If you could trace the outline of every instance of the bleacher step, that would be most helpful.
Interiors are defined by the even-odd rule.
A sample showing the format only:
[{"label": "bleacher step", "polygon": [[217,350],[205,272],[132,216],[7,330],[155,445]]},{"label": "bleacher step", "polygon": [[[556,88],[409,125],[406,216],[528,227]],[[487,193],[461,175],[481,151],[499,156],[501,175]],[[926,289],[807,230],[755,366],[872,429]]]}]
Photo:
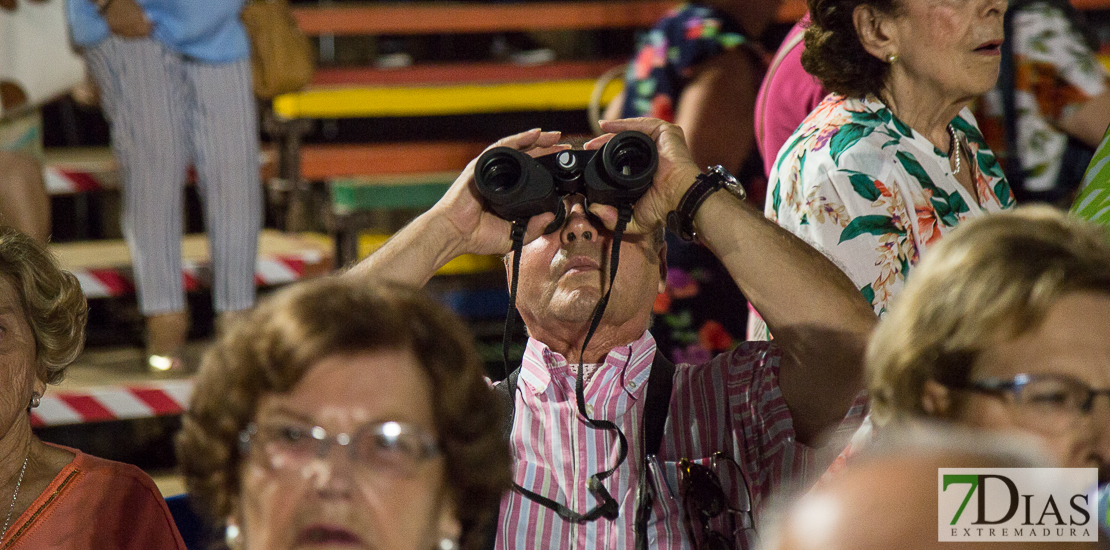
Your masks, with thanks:
[{"label": "bleacher step", "polygon": [[[334,268],[333,245],[329,237],[316,234],[289,234],[274,230],[262,230],[259,241],[259,251],[254,281],[260,286],[283,284],[328,273]],[[105,240],[51,244],[50,248],[63,268],[72,272],[80,281],[83,289],[89,299],[125,296],[134,292],[130,253],[124,240]],[[192,291],[208,287],[211,275],[211,263],[206,236],[201,234],[186,235],[182,241],[183,277],[186,290]]]},{"label": "bleacher step", "polygon": [[[118,189],[121,179],[118,163],[109,147],[46,148],[44,155],[43,174],[48,195],[59,196]],[[259,160],[263,181],[274,171],[273,162],[277,155],[272,151],[262,150]],[[185,176],[185,183],[190,185],[194,183],[195,175],[191,169]]]},{"label": "bleacher step", "polygon": [[[437,116],[515,112],[546,111],[569,111],[585,109],[589,103],[595,84],[594,78],[536,82],[521,82],[490,84],[471,84],[428,86],[394,86],[314,89],[278,96],[273,103],[274,113],[287,120],[303,118],[359,118]],[[621,91],[623,83],[618,79],[609,84],[602,95],[602,105],[611,100]]]}]

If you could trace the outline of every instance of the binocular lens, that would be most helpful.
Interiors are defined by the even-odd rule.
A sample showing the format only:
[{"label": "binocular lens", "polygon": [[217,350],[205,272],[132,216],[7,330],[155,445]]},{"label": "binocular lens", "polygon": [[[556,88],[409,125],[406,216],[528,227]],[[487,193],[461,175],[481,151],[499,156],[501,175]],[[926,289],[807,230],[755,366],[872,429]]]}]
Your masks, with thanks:
[{"label": "binocular lens", "polygon": [[603,147],[601,160],[605,173],[613,185],[626,191],[638,190],[637,197],[642,194],[650,184],[657,165],[655,144],[645,134],[628,131],[616,135]]},{"label": "binocular lens", "polygon": [[613,166],[618,170],[621,175],[631,177],[643,173],[651,164],[653,152],[648,150],[643,144],[637,141],[630,141],[616,150],[613,155]]},{"label": "binocular lens", "polygon": [[489,189],[495,192],[503,192],[511,189],[520,183],[523,168],[518,160],[508,155],[499,155],[493,157],[481,167],[480,179]]}]

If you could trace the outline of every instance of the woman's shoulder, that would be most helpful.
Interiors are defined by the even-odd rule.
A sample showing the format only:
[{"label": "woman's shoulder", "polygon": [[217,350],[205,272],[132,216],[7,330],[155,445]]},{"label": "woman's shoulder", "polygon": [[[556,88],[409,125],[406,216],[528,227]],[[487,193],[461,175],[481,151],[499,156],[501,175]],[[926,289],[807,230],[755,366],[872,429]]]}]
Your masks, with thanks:
[{"label": "woman's shoulder", "polygon": [[733,49],[749,41],[740,24],[724,11],[710,6],[693,3],[685,3],[675,8],[656,23],[651,32],[656,35],[655,41],[662,39],[671,47],[694,49],[701,55],[708,55],[715,52]]},{"label": "woman's shoulder", "polygon": [[1098,46],[1098,40],[1079,16],[1074,8],[1065,0],[1031,0],[1011,7],[1007,15],[1011,17],[1015,41],[1013,46],[1015,54],[1031,61],[1044,62],[1057,65],[1065,64],[1078,57],[1093,59],[1094,51]]},{"label": "woman's shoulder", "polygon": [[151,478],[136,466],[92,456],[75,449],[48,444],[53,449],[72,453],[72,459],[34,503],[35,510],[27,524],[20,527],[22,548],[89,548],[98,547],[126,549],[153,548],[184,549],[170,513],[157,487]]},{"label": "woman's shoulder", "polygon": [[80,493],[95,494],[100,501],[114,497],[137,506],[145,501],[159,503],[163,500],[161,493],[153,479],[145,472],[135,465],[97,457],[84,453],[79,450],[60,447],[59,448],[75,453],[71,465],[75,473],[79,474],[79,482]]},{"label": "woman's shoulder", "polygon": [[86,479],[101,484],[118,484],[123,483],[133,485],[142,492],[147,492],[161,497],[160,492],[152,478],[140,468],[135,465],[97,457],[78,451],[73,463],[84,475]]},{"label": "woman's shoulder", "polygon": [[[690,31],[685,36],[700,37],[705,35],[707,30],[714,30],[721,29],[732,32],[738,32],[741,28],[733,18],[721,9],[708,5],[690,2],[682,4],[672,9],[655,24],[654,28],[680,28]],[[710,26],[705,29],[696,28],[698,24]]]},{"label": "woman's shoulder", "polygon": [[876,175],[888,168],[897,153],[900,140],[911,135],[912,131],[891,115],[890,111],[877,102],[847,98],[831,93],[811,113],[788,140],[779,157],[778,171],[788,170],[791,163],[798,172],[826,175],[839,170],[868,173]]},{"label": "woman's shoulder", "polygon": [[1051,29],[1060,30],[1071,30],[1074,24],[1071,17],[1073,11],[1066,0],[1028,0],[1014,3],[1009,7],[1014,23],[1015,33],[1026,39],[1043,34],[1047,30]]}]

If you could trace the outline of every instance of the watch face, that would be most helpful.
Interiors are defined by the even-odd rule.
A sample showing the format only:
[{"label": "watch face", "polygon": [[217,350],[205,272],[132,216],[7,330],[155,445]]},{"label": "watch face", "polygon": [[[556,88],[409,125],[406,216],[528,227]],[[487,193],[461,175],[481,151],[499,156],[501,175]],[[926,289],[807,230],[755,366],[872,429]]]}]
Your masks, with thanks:
[{"label": "watch face", "polygon": [[726,189],[733,194],[742,199],[746,198],[746,191],[740,182],[729,172],[722,165],[717,165],[711,168],[711,172],[720,176]]}]

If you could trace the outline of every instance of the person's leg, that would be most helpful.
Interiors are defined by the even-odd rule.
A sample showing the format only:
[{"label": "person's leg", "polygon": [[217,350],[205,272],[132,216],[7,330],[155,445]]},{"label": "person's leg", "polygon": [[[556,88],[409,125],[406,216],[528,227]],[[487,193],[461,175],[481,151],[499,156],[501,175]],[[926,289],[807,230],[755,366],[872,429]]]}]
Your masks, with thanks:
[{"label": "person's leg", "polygon": [[213,291],[216,311],[221,315],[250,308],[254,304],[255,293],[254,276],[256,263],[258,237],[262,221],[262,195],[259,166],[258,121],[251,83],[251,69],[248,59],[229,63],[187,62],[185,69],[191,92],[188,118],[198,178],[205,215],[214,272]]},{"label": "person's leg", "polygon": [[42,120],[38,110],[0,120],[0,224],[10,226],[46,244],[51,230],[50,200],[46,190],[40,161],[42,156]]},{"label": "person's leg", "polygon": [[86,51],[88,66],[100,90],[103,109],[111,125],[112,149],[121,167],[123,199],[122,229],[130,249],[140,308],[147,319],[147,352],[152,355],[175,355],[185,343],[189,324],[182,281],[181,242],[183,227],[183,183],[189,157],[187,133],[182,106],[187,95],[181,58],[156,41],[149,39],[122,39],[111,37]]},{"label": "person's leg", "polygon": [[50,204],[43,180],[41,164],[31,155],[24,152],[0,151],[0,224],[13,227],[43,243],[47,242],[50,232]]}]

